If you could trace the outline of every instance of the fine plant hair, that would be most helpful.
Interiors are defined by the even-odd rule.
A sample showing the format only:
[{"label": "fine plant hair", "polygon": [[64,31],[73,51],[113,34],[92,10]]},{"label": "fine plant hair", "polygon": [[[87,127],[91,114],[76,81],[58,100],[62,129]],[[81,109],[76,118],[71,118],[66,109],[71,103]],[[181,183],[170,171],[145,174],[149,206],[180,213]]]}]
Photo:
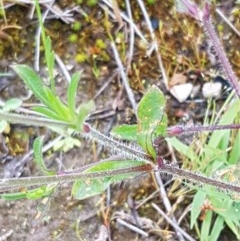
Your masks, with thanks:
[{"label": "fine plant hair", "polygon": [[[46,176],[21,178],[17,179],[11,178],[7,178],[0,180],[0,190],[12,189],[22,186],[33,186],[46,185],[40,194],[38,188],[35,194],[34,191],[30,194],[40,198],[50,193],[48,187],[49,183],[53,184],[76,181],[73,186],[73,194],[86,179],[90,179],[94,181],[92,185],[97,185],[99,180],[106,184],[108,184],[130,178],[139,174],[149,172],[159,172],[168,173],[193,182],[210,185],[222,190],[240,193],[240,186],[209,177],[200,174],[185,170],[167,163],[162,157],[157,154],[153,147],[152,142],[155,137],[160,136],[176,136],[184,133],[231,129],[240,129],[240,124],[236,124],[213,126],[177,126],[166,128],[167,120],[164,111],[165,99],[163,93],[155,86],[151,87],[141,100],[137,110],[138,124],[126,126],[121,130],[122,139],[128,135],[142,147],[142,151],[113,137],[104,135],[89,124],[87,120],[92,108],[92,102],[82,103],[76,107],[75,99],[77,91],[77,87],[81,74],[78,73],[73,76],[68,89],[68,103],[63,102],[55,95],[55,87],[51,77],[51,89],[45,86],[41,86],[41,79],[30,67],[23,65],[15,65],[11,67],[21,77],[26,85],[45,106],[36,108],[36,112],[41,113],[43,117],[39,117],[32,115],[24,115],[0,111],[0,118],[11,123],[16,123],[26,125],[42,126],[51,128],[60,129],[67,135],[69,129],[76,136],[80,136],[95,141],[99,144],[119,154],[115,159],[101,161],[79,173],[73,172],[52,173],[45,167],[41,151],[42,142],[38,139],[38,143],[34,151],[37,163]],[[188,14],[201,22],[212,44],[216,58],[232,85],[237,94],[238,98],[240,97],[240,87],[222,46],[211,23],[209,6],[206,2],[202,10],[195,4],[187,0],[178,0],[177,2],[181,4],[181,11]],[[51,41],[44,34],[43,37],[45,46],[46,55],[50,76],[52,75],[52,64],[53,52],[50,47]],[[11,196],[3,195],[1,197],[10,198],[17,198],[22,197],[19,193]],[[38,81],[38,88],[34,86],[33,81]],[[113,41],[111,45],[114,52],[116,49]],[[132,131],[132,136],[128,133],[128,129]],[[24,197],[30,198],[28,192]],[[119,61],[118,55],[115,51],[114,53]],[[82,197],[88,197],[89,193],[87,193]],[[121,73],[124,67],[121,64]],[[89,194],[94,195],[99,193],[97,192]],[[134,109],[135,103],[131,103]],[[38,14],[40,17],[40,12],[38,8]],[[41,23],[43,33],[43,23]],[[155,113],[158,112],[157,119]]]},{"label": "fine plant hair", "polygon": [[118,140],[115,140],[113,137],[102,134],[101,132],[93,128],[89,125],[85,123],[85,129],[89,130],[84,133],[86,134],[80,134],[84,137],[91,140],[92,141],[96,141],[101,145],[109,149],[114,153],[118,153],[120,152],[122,156],[136,160],[140,161],[149,162],[149,156],[145,153],[132,145],[127,145]]}]

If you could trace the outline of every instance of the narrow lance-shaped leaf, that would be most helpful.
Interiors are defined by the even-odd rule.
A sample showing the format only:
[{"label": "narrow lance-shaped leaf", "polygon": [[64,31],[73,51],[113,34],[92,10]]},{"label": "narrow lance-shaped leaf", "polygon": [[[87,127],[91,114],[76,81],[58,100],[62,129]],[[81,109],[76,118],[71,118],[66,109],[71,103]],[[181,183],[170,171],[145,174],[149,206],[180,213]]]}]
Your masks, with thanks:
[{"label": "narrow lance-shaped leaf", "polygon": [[239,163],[240,159],[240,153],[239,149],[240,145],[240,131],[238,131],[234,140],[233,147],[229,154],[229,156],[228,163],[231,164],[235,163]]},{"label": "narrow lance-shaped leaf", "polygon": [[213,212],[212,210],[208,210],[208,212],[206,212],[206,214],[204,218],[204,222],[202,223],[201,230],[201,236],[202,240],[209,240],[210,230],[212,225],[213,217]]},{"label": "narrow lance-shaped leaf", "polygon": [[201,212],[201,208],[206,198],[206,192],[205,192],[201,190],[199,190],[195,195],[192,202],[191,215],[191,220],[190,225],[191,229],[192,229],[196,222]]},{"label": "narrow lance-shaped leaf", "polygon": [[42,170],[44,174],[48,175],[52,176],[50,175],[54,175],[57,174],[53,171],[48,170],[46,166],[45,165],[42,154],[42,148],[43,138],[41,137],[37,137],[39,138],[36,138],[33,145],[33,149],[34,153],[35,161],[41,169]]},{"label": "narrow lance-shaped leaf", "polygon": [[54,93],[55,91],[55,82],[53,76],[53,72],[54,64],[55,60],[54,55],[52,48],[51,40],[49,36],[46,39],[45,52],[46,60],[48,68],[50,80],[51,82],[51,89]]},{"label": "narrow lance-shaped leaf", "polygon": [[95,106],[93,101],[91,99],[89,102],[80,104],[80,107],[79,105],[77,112],[78,110],[78,118],[76,128],[81,131],[82,131],[83,125],[87,117],[91,111],[93,111]]},{"label": "narrow lance-shaped leaf", "polygon": [[44,104],[50,108],[48,109],[50,109],[57,114],[59,120],[68,121],[70,122],[74,120],[74,116],[71,116],[71,113],[69,109],[59,98],[59,97],[54,94],[51,89],[45,86],[44,87],[45,96],[48,98],[48,102]]},{"label": "narrow lance-shaped leaf", "polygon": [[55,184],[51,184],[49,185],[43,186],[36,189],[30,190],[29,189],[26,193],[26,198],[30,200],[34,200],[50,196],[54,191],[56,187],[56,185]]},{"label": "narrow lance-shaped leaf", "polygon": [[46,197],[52,194],[56,187],[56,185],[46,185],[48,186],[43,186],[32,190],[28,190],[20,192],[12,193],[8,193],[0,195],[0,198],[3,199],[10,201],[18,200],[21,199],[25,199],[34,200]]},{"label": "narrow lance-shaped leaf", "polygon": [[69,107],[71,112],[73,116],[76,110],[76,102],[77,90],[81,75],[81,72],[78,72],[74,74],[73,75],[70,82],[68,89],[67,97],[68,107]]},{"label": "narrow lance-shaped leaf", "polygon": [[[22,79],[27,86],[42,103],[48,107],[51,111],[56,113],[57,119],[58,120],[68,121],[72,121],[74,119],[66,105],[52,92],[52,90],[43,84],[41,78],[29,67],[25,65],[13,65],[12,67],[14,70]],[[49,114],[48,117],[50,116]]]},{"label": "narrow lance-shaped leaf", "polygon": [[47,107],[45,106],[34,106],[36,107],[31,108],[35,111],[51,119],[57,120],[61,120],[63,119],[59,118],[59,115],[54,112]]},{"label": "narrow lance-shaped leaf", "polygon": [[42,40],[44,47],[45,59],[47,64],[49,76],[50,77],[51,89],[55,94],[55,83],[53,77],[54,59],[54,54],[52,50],[52,46],[50,37],[47,37],[45,33],[45,30],[43,22],[43,17],[41,13],[40,5],[38,0],[35,0],[35,5],[38,18],[41,30],[41,34]]},{"label": "narrow lance-shaped leaf", "polygon": [[34,94],[41,102],[45,104],[48,103],[48,99],[43,88],[43,85],[42,80],[37,73],[28,66],[26,65],[11,65],[12,69],[17,73],[24,82],[26,85]]},{"label": "narrow lance-shaped leaf", "polygon": [[219,239],[220,234],[224,227],[224,218],[221,216],[217,216],[216,220],[215,221],[212,229],[211,232],[209,239],[209,240],[214,241],[220,240]]},{"label": "narrow lance-shaped leaf", "polygon": [[11,193],[1,194],[0,197],[2,199],[9,200],[7,201],[12,201],[22,199],[26,199],[27,195],[26,196],[26,192],[18,192],[16,193]]},{"label": "narrow lance-shaped leaf", "polygon": [[[229,108],[224,114],[221,118],[218,124],[221,125],[232,123],[233,123],[234,119],[239,115],[240,111],[240,100],[238,99],[236,99]],[[220,131],[213,132],[208,142],[211,147],[216,147],[220,144],[227,132],[230,132],[230,130],[218,130]]]}]

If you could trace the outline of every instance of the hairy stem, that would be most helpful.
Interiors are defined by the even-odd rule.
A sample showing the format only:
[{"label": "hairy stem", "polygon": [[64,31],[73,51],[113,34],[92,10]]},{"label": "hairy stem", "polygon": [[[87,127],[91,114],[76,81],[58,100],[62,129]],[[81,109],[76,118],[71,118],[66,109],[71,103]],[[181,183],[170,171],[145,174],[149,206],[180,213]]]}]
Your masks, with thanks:
[{"label": "hairy stem", "polygon": [[219,180],[208,177],[203,176],[192,172],[181,169],[179,167],[175,167],[170,165],[168,165],[165,164],[161,166],[159,170],[161,172],[166,172],[170,174],[172,174],[191,181],[195,183],[200,183],[206,185],[206,184],[209,185],[216,187],[224,191],[230,191],[238,193],[240,193],[240,186],[234,184],[230,184],[225,182],[219,181]]},{"label": "hairy stem", "polygon": [[24,125],[33,126],[49,127],[66,128],[70,126],[70,123],[48,119],[43,117],[29,116],[19,114],[11,113],[4,112],[0,111],[0,120],[5,120],[8,122],[15,124],[20,124]]},{"label": "hairy stem", "polygon": [[45,176],[35,177],[13,178],[9,178],[1,179],[0,182],[0,190],[4,188],[8,188],[9,189],[22,186],[27,187],[37,185],[43,185],[66,182],[71,182],[77,180],[98,179],[104,178],[107,177],[112,177],[117,175],[126,174],[135,174],[152,171],[153,167],[149,164],[145,164],[145,165],[138,166],[119,169],[108,171],[97,172],[85,173],[80,173],[62,174],[54,176]]},{"label": "hairy stem", "polygon": [[236,75],[235,75],[228,59],[225,52],[223,47],[217,35],[213,25],[212,24],[211,19],[208,13],[207,13],[203,15],[202,21],[203,25],[210,40],[213,46],[215,57],[220,66],[221,67],[222,67],[230,83],[231,83],[235,90],[239,98],[240,98],[240,88]]},{"label": "hairy stem", "polygon": [[97,130],[93,128],[88,124],[85,124],[85,128],[86,126],[88,130],[83,135],[82,133],[83,137],[90,138],[88,139],[94,140],[100,144],[109,148],[118,154],[123,156],[126,157],[137,160],[147,162],[151,161],[151,159],[149,155],[133,146],[133,147],[125,145],[124,143],[119,142],[119,140],[116,140],[111,137],[107,136],[103,134]]},{"label": "hairy stem", "polygon": [[221,125],[215,126],[217,125],[207,126],[177,126],[169,127],[167,130],[168,135],[171,136],[180,135],[186,133],[194,132],[209,131],[221,130],[230,129],[240,129],[240,124],[230,124],[226,125]]}]

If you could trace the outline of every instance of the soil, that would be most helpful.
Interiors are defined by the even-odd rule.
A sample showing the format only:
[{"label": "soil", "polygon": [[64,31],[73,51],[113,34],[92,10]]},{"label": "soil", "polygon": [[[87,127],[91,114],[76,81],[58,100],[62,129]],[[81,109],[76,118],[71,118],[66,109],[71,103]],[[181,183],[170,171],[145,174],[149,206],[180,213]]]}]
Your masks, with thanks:
[{"label": "soil", "polygon": [[[175,231],[157,211],[150,205],[155,202],[163,211],[165,209],[152,174],[148,174],[113,186],[106,193],[84,200],[75,200],[71,195],[71,182],[58,187],[56,192],[49,197],[39,200],[0,201],[0,241],[9,240],[17,241],[64,240],[81,240],[92,241],[117,240],[122,241],[129,240],[178,240]],[[58,17],[55,12],[50,12],[45,21],[46,33],[51,37],[54,50],[71,74],[79,70],[83,71],[78,92],[78,102],[94,99],[97,112],[91,116],[91,124],[105,133],[109,132],[114,125],[119,124],[136,122],[133,110],[123,87],[110,44],[109,37],[110,32],[116,44],[123,63],[127,66],[129,58],[129,26],[119,18],[113,20],[103,4],[91,6],[83,1],[61,0],[54,3],[54,9],[62,16],[71,9],[71,17]],[[192,19],[175,12],[173,1],[157,1],[152,5],[145,3],[160,47],[160,51],[169,80],[176,74],[187,76],[187,82],[192,81],[191,74],[196,75],[200,72],[202,77],[193,81],[202,83],[209,80],[213,73],[217,76],[216,70],[208,58],[207,41],[199,25]],[[36,101],[10,67],[12,63],[26,64],[33,67],[36,60],[35,51],[36,44],[35,39],[38,23],[36,13],[31,17],[32,5],[24,2],[3,1],[6,17],[1,11],[0,28],[0,72],[8,75],[0,77],[0,94],[1,102],[13,97],[22,99],[25,106]],[[180,104],[166,89],[155,54],[147,55],[148,49],[139,38],[135,35],[134,52],[128,70],[128,78],[137,103],[149,85],[156,84],[166,95],[169,124],[184,122],[187,115],[189,122],[201,123],[205,113],[207,102],[197,105],[192,101]],[[20,125],[11,125],[9,132],[2,134],[0,150],[0,178],[9,175],[18,177],[41,174],[30,158],[21,169],[16,171],[14,167],[32,147],[33,139],[44,133],[50,141],[54,136],[52,132],[42,128],[25,127]],[[62,151],[50,152],[45,155],[47,165],[51,168],[68,170],[80,167],[108,156],[108,152],[94,143],[82,141],[80,147],[75,147],[67,152]],[[193,191],[183,189],[182,181],[164,176],[163,180],[177,220],[182,216],[181,226],[189,235],[198,240],[195,230],[190,230],[190,222],[189,205],[192,199]],[[213,17],[236,74],[240,77],[238,38],[215,13],[213,8]],[[217,5],[240,31],[240,23],[239,6],[233,1],[217,1]],[[62,99],[66,98],[67,81],[60,66],[56,63],[55,74],[57,93]],[[134,21],[146,38],[151,38],[137,2],[131,1]],[[136,220],[146,227],[144,229],[150,237],[145,237],[125,227],[118,222],[119,217],[135,224]],[[44,58],[43,47],[40,46],[40,68],[39,73],[48,84]],[[234,240],[226,229],[219,240]],[[171,161],[168,148],[165,144],[162,149],[163,156]],[[125,1],[118,1],[119,8],[126,12]],[[47,10],[46,5],[41,4],[42,11]],[[104,90],[96,95],[105,84]],[[114,14],[118,13],[117,7]],[[133,208],[139,205],[138,209]]]}]

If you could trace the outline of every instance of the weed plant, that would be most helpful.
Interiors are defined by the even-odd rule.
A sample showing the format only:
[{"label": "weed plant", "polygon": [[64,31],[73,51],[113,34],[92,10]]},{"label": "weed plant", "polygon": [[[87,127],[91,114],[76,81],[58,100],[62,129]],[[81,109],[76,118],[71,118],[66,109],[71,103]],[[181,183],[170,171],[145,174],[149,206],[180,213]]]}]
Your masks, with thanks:
[{"label": "weed plant", "polygon": [[[86,140],[90,139],[118,154],[90,165],[84,166],[78,170],[57,172],[47,169],[43,157],[43,137],[38,137],[34,142],[33,149],[35,161],[43,172],[44,176],[17,178],[5,178],[0,181],[0,190],[8,191],[21,187],[25,187],[27,191],[4,193],[0,197],[9,200],[15,200],[24,198],[31,199],[39,199],[50,195],[55,191],[58,184],[65,182],[73,182],[72,191],[73,198],[84,199],[102,193],[113,183],[133,178],[142,173],[159,172],[167,173],[185,180],[185,184],[196,190],[191,209],[191,228],[195,227],[201,240],[217,240],[225,224],[229,227],[238,239],[240,238],[239,226],[240,222],[240,203],[238,199],[240,191],[238,163],[240,159],[239,149],[240,145],[239,121],[240,115],[240,89],[237,78],[234,74],[220,42],[211,23],[209,5],[208,3],[204,3],[202,8],[187,0],[177,0],[176,4],[179,11],[193,17],[199,21],[208,36],[220,68],[226,75],[234,89],[236,94],[231,94],[221,110],[219,115],[212,119],[210,124],[206,118],[205,126],[176,126],[168,127],[167,118],[165,111],[166,99],[161,90],[155,86],[150,87],[136,107],[137,123],[132,125],[121,125],[113,128],[110,136],[105,135],[95,129],[87,122],[87,118],[94,109],[93,101],[76,104],[77,87],[81,77],[81,71],[73,74],[67,90],[67,99],[66,103],[56,95],[53,73],[55,60],[50,38],[45,35],[40,8],[35,0],[37,13],[41,28],[42,40],[45,52],[45,56],[51,87],[44,85],[42,78],[32,69],[25,65],[12,65],[11,68],[17,73],[42,105],[35,106],[31,115],[18,114],[15,110],[21,106],[22,102],[17,99],[11,99],[2,106],[0,113],[1,124],[0,130],[3,131],[8,122],[32,126],[42,126],[48,128],[65,137],[69,143],[76,143],[79,138]],[[168,143],[183,155],[185,160],[182,167],[169,164],[160,156],[154,143],[160,137],[164,137]],[[200,143],[197,152],[195,147],[184,145],[176,136],[192,132],[201,133]],[[202,216],[202,225],[199,229],[197,219]],[[30,186],[41,186],[32,190]],[[88,4],[95,4],[95,1],[88,1]],[[111,38],[113,49],[115,44]],[[138,145],[131,145],[132,141]],[[132,101],[133,108],[136,105]]]}]

